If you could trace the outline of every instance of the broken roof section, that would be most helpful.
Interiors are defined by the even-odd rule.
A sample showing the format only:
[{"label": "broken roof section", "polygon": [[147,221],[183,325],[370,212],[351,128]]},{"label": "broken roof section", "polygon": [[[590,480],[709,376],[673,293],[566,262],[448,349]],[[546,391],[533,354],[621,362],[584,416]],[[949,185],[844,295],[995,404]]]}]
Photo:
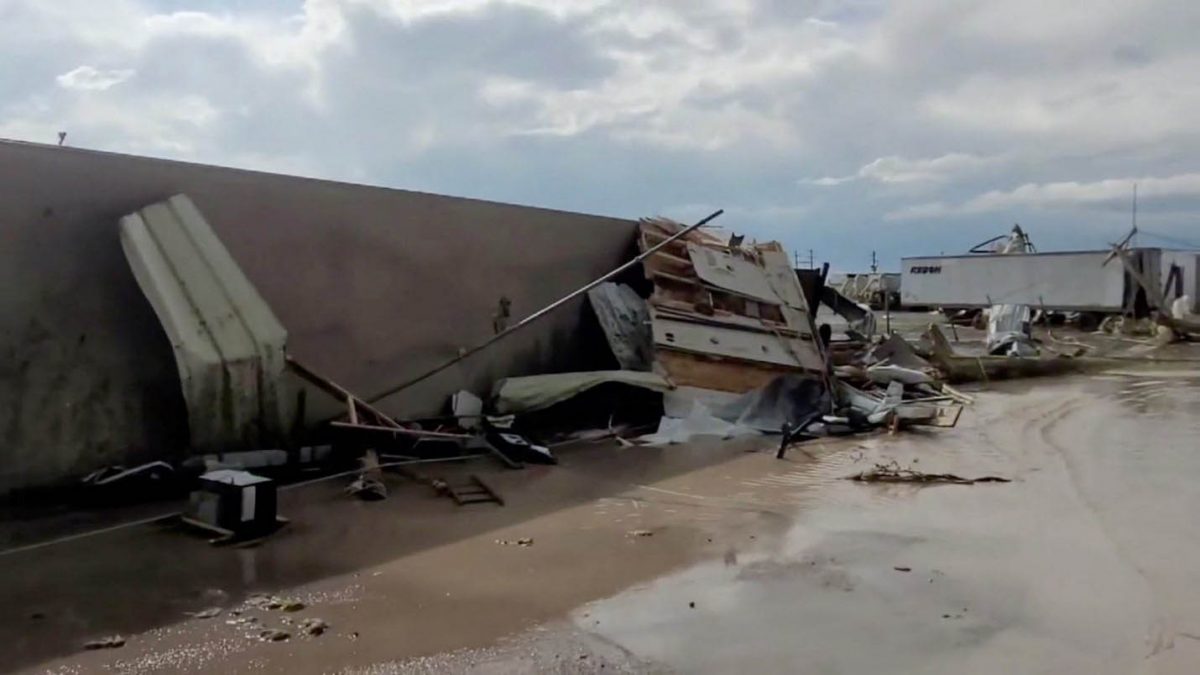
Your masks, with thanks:
[{"label": "broken roof section", "polygon": [[[824,372],[825,363],[804,296],[786,253],[778,243],[744,244],[734,237],[727,241],[705,231],[695,231],[644,260],[644,271],[655,287],[649,300],[656,365],[676,384],[743,393],[764,385],[779,375],[796,371]],[[645,251],[683,229],[682,225],[666,218],[642,219],[638,244]]]},{"label": "broken roof section", "polygon": [[190,198],[178,194],[164,202],[155,203],[120,219],[121,244],[135,277],[162,324],[172,344],[188,411],[192,447],[201,452],[238,446],[262,447],[279,438],[287,422],[290,397],[283,394],[282,374],[285,367],[286,330],[222,244]]}]

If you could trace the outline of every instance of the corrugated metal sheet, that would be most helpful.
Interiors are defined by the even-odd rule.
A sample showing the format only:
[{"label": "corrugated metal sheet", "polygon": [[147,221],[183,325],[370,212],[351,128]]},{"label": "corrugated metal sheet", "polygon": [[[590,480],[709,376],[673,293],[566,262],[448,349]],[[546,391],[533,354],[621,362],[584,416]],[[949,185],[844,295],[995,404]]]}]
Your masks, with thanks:
[{"label": "corrugated metal sheet", "polygon": [[260,447],[278,441],[290,416],[291,396],[285,393],[282,375],[285,367],[286,330],[238,266],[189,197],[179,194],[164,202],[153,204],[120,219],[121,244],[135,277],[160,320],[172,344],[188,411],[192,447],[200,452],[245,446]]},{"label": "corrugated metal sheet", "polygon": [[615,358],[622,369],[629,370],[650,371],[653,359],[653,347],[650,328],[650,316],[647,303],[628,286],[609,282],[602,284],[588,292],[589,301],[600,324]]}]

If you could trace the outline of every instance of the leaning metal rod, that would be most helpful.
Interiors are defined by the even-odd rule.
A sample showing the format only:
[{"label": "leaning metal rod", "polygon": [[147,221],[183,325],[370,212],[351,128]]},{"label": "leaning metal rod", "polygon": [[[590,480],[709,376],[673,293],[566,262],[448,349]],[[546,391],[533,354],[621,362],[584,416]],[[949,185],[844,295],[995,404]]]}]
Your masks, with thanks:
[{"label": "leaning metal rod", "polygon": [[650,248],[633,259],[584,286],[537,311],[478,345],[462,352],[455,357],[420,375],[401,384],[390,388],[367,399],[369,404],[408,388],[431,377],[556,310],[576,298],[641,262],[667,245],[708,223],[723,214],[723,210],[718,210],[696,223],[687,227]]}]

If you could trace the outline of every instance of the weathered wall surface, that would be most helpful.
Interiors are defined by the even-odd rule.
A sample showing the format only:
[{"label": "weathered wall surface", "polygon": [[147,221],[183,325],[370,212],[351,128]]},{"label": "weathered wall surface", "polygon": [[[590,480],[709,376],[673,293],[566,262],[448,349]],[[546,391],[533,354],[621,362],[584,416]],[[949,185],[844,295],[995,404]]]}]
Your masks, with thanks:
[{"label": "weathered wall surface", "polygon": [[[108,463],[186,453],[186,416],[168,340],[134,281],[118,242],[118,217],[176,193],[189,194],[288,330],[290,352],[318,371],[367,396],[412,377],[492,334],[492,319],[502,295],[512,300],[513,322],[617,265],[629,255],[636,226],[634,221],[49,146],[0,142],[0,435],[0,492],[54,481]],[[576,338],[585,308],[579,302],[412,389],[384,400],[379,407],[401,416],[437,414],[449,393],[462,387],[484,394],[502,376],[589,367],[606,357]]]}]

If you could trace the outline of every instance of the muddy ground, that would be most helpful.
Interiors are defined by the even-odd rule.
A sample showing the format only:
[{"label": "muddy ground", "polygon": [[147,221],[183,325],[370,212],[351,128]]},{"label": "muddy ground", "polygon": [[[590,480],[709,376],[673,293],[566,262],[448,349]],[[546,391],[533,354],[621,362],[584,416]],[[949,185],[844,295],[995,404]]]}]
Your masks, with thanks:
[{"label": "muddy ground", "polygon": [[[480,462],[465,469],[485,475],[509,504],[457,507],[425,487],[394,476],[389,500],[367,504],[343,497],[338,482],[287,491],[279,508],[293,525],[257,549],[217,549],[169,527],[143,526],[0,557],[1,670],[39,672],[292,672],[400,673],[633,672],[1192,673],[1200,663],[1200,497],[1200,372],[1172,370],[992,384],[955,428],[807,443],[777,461],[772,438],[655,448],[584,444],[562,451],[562,465],[509,471]],[[867,485],[842,478],[890,459],[923,471],[1009,477],[1013,483],[964,486]],[[298,612],[246,607],[246,599],[259,591],[305,604]],[[82,642],[113,633],[126,637],[121,648],[82,652]],[[322,636],[303,636],[296,626],[314,616],[330,624]],[[264,626],[292,633],[281,643],[253,639]],[[215,606],[222,614],[207,619],[187,616]]]}]

